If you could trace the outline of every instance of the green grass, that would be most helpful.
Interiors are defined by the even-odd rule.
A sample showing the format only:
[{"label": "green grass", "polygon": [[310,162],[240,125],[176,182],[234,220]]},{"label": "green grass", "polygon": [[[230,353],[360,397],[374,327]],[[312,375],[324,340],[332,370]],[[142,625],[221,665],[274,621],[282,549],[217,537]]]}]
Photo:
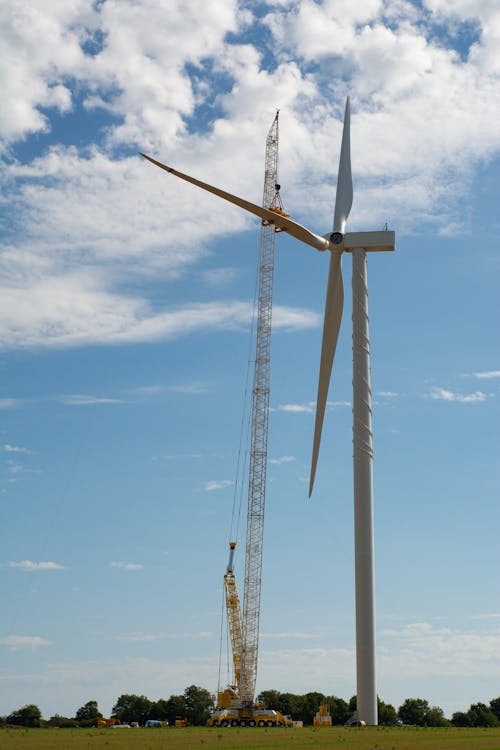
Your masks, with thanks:
[{"label": "green grass", "polygon": [[189,727],[182,729],[16,729],[0,729],[0,750],[110,750],[194,750],[301,750],[306,748],[352,750],[500,750],[500,728],[477,728],[473,729],[397,727],[393,728],[377,727],[359,729],[342,727],[324,728],[283,729],[231,728],[226,729]]}]

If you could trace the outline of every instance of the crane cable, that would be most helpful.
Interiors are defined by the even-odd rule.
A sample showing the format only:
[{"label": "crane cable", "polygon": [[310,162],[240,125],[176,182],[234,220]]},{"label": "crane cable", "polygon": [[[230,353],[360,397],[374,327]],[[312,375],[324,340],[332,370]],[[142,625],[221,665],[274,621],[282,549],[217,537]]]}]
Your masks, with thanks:
[{"label": "crane cable", "polygon": [[[256,339],[256,323],[258,311],[259,288],[261,271],[260,266],[260,256],[261,250],[259,247],[255,280],[251,326],[247,359],[247,366],[244,391],[236,472],[233,496],[233,503],[230,530],[230,541],[238,542],[241,517],[241,511],[243,503],[244,478],[246,473],[251,431],[252,405],[249,396],[249,386],[250,378],[255,362],[252,358],[252,353]],[[276,151],[275,162],[274,196],[270,205],[275,205],[284,210],[280,195],[279,172],[279,157]],[[245,427],[245,422],[247,420],[243,466],[240,472],[243,438]],[[279,136],[278,126],[279,110],[278,108],[271,129],[276,125],[276,141]],[[266,203],[264,196],[264,204]]]},{"label": "crane cable", "polygon": [[[238,541],[240,527],[244,488],[244,478],[246,474],[251,428],[251,414],[249,394],[249,385],[254,363],[252,356],[255,333],[258,303],[259,269],[257,267],[254,290],[253,304],[247,361],[247,365],[243,398],[242,403],[242,411],[237,458],[236,472],[233,495],[233,502],[230,528],[229,541]],[[243,455],[243,466],[242,463],[242,453]]]},{"label": "crane cable", "polygon": [[[247,359],[247,364],[243,397],[242,402],[240,430],[238,447],[229,536],[229,540],[238,543],[245,485],[251,431],[251,412],[249,394],[249,385],[254,363],[252,356],[254,345],[258,304],[259,268],[257,268],[254,288],[253,303]],[[220,693],[223,652],[224,630],[224,624],[226,620],[226,646],[225,650],[226,656],[227,684],[231,684],[230,673],[230,659],[229,624],[225,615],[225,588],[223,588],[222,595],[218,675],[218,691]]]}]

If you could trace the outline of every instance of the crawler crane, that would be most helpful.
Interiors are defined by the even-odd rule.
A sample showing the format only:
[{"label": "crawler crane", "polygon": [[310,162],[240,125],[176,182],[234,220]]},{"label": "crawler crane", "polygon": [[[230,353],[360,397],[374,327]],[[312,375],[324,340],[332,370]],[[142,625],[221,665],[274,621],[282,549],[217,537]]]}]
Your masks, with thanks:
[{"label": "crawler crane", "polygon": [[[233,564],[236,542],[231,541],[229,561],[224,579],[226,610],[232,650],[235,685],[218,692],[217,709],[207,722],[211,726],[291,726],[291,720],[278,712],[253,703],[257,670],[265,496],[266,482],[270,380],[270,356],[275,232],[280,230],[269,221],[263,221],[261,229],[258,286],[258,305],[256,335],[256,349],[253,381],[251,415],[251,433],[243,611],[241,611]],[[278,111],[266,139],[265,169],[263,206],[278,214],[289,216],[284,210],[279,193],[278,174]]]}]

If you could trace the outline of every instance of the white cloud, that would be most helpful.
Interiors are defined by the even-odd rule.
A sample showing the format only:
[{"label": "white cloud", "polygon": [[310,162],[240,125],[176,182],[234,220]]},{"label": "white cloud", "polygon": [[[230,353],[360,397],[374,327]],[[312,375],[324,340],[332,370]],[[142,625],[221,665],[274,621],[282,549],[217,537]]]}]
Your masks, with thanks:
[{"label": "white cloud", "polygon": [[483,402],[488,398],[488,394],[481,391],[477,391],[469,394],[464,394],[439,387],[433,387],[428,395],[428,397],[434,400],[442,400],[451,402],[470,403],[478,403]]},{"label": "white cloud", "polygon": [[320,326],[322,319],[318,313],[302,308],[293,308],[280,305],[273,305],[273,329],[290,331],[297,330],[304,330]]},{"label": "white cloud", "polygon": [[[319,96],[308,109],[311,150],[309,168],[324,176],[331,164],[321,156],[330,151],[325,142],[328,130],[330,141],[337,128],[332,116],[336,109],[339,117],[342,100],[349,91],[353,96],[352,138],[357,189],[357,196],[351,221],[364,223],[385,217],[398,217],[399,226],[412,223],[412,211],[418,222],[430,221],[444,229],[452,221],[461,220],[455,212],[456,202],[469,186],[471,171],[479,159],[488,159],[500,149],[500,137],[494,125],[500,96],[496,75],[500,57],[497,40],[495,60],[490,57],[495,45],[489,45],[490,65],[485,63],[486,40],[498,23],[499,9],[480,15],[479,40],[468,58],[462,58],[448,39],[443,43],[441,31],[411,3],[399,3],[397,14],[387,24],[382,3],[356,4],[357,19],[343,14],[337,3],[326,0],[322,3],[298,2],[290,13],[270,13],[266,19],[274,33],[276,45],[284,57],[302,55],[304,64],[322,62],[314,81],[328,89],[330,80],[337,81],[331,109]],[[314,115],[321,105],[328,113],[322,128]]]},{"label": "white cloud", "polygon": [[67,395],[59,397],[59,401],[64,404],[72,406],[90,405],[111,404],[116,404],[123,403],[123,401],[119,399],[79,394],[75,394],[73,395]]},{"label": "white cloud", "polygon": [[[334,53],[338,55],[345,54],[353,44],[356,24],[368,24],[377,18],[382,5],[381,0],[369,0],[360,4],[347,1],[316,3],[311,0],[306,0],[296,4],[294,8],[286,14],[279,12],[275,14],[269,14],[266,20],[277,40],[286,48],[291,47],[307,59],[329,57]],[[332,48],[332,39],[336,40]]]},{"label": "white cloud", "polygon": [[63,570],[64,566],[58,563],[49,561],[35,562],[28,560],[23,560],[18,562],[14,561],[10,561],[7,566],[13,568],[18,568],[30,571],[49,570]]},{"label": "white cloud", "polygon": [[[69,80],[88,84],[87,106],[92,107],[101,103],[114,113],[123,116],[123,122],[109,134],[114,141],[130,141],[146,137],[149,142],[163,130],[165,140],[169,141],[185,128],[181,117],[192,113],[196,99],[191,79],[185,68],[186,63],[201,67],[203,59],[221,55],[225,33],[237,30],[239,22],[235,0],[216,0],[208,5],[201,0],[173,0],[166,6],[147,0],[138,5],[126,0],[120,3],[106,2],[94,7],[82,0],[70,3],[53,2],[49,5],[21,6],[13,0],[4,2],[2,31],[4,71],[2,77],[8,84],[4,92],[4,116],[0,123],[5,138],[21,138],[29,133],[48,130],[49,124],[39,107],[55,107],[64,112],[73,106]],[[84,45],[95,48],[93,55],[85,51]]]},{"label": "white cloud", "polygon": [[292,686],[299,686],[291,690],[303,693],[313,690],[320,690],[327,693],[331,684],[332,665],[335,665],[336,694],[349,695],[353,693],[355,668],[354,663],[355,659],[354,648],[336,648],[319,646],[315,648],[262,648],[259,652],[260,656],[259,669],[259,684],[264,685],[272,684],[276,689],[286,691]]},{"label": "white cloud", "polygon": [[17,406],[19,402],[17,399],[11,398],[3,398],[1,399],[0,400],[0,409],[4,409],[13,408]]},{"label": "white cloud", "polygon": [[90,74],[102,92],[112,85],[115,90],[111,103],[112,111],[123,116],[124,122],[110,133],[113,141],[171,143],[185,128],[182,118],[193,113],[197,96],[192,79],[185,67],[188,63],[202,69],[204,60],[217,59],[223,51],[225,34],[237,30],[239,23],[236,0],[216,0],[208,5],[201,0],[172,0],[166,7],[151,0],[146,0],[139,5],[131,2],[105,3],[101,6],[101,26],[106,36],[105,45],[94,61]]},{"label": "white cloud", "polygon": [[121,635],[115,636],[115,640],[120,641],[143,642],[150,642],[163,639],[174,639],[172,640],[182,639],[195,640],[212,638],[213,634],[207,631],[202,631],[198,632],[171,633],[153,634],[147,634],[141,633],[126,635]]},{"label": "white cloud", "polygon": [[7,472],[12,475],[18,474],[23,472],[24,468],[22,464],[16,463],[12,460],[8,460],[7,463]]},{"label": "white cloud", "polygon": [[296,461],[296,457],[292,456],[285,455],[277,458],[273,458],[269,459],[269,464],[279,465],[291,463]]},{"label": "white cloud", "polygon": [[[385,673],[395,674],[404,667],[405,674],[412,677],[438,675],[473,676],[500,675],[500,633],[496,631],[487,633],[460,631],[456,629],[441,627],[437,628],[426,622],[411,623],[400,630],[388,630],[383,632],[384,643],[381,660]],[[389,638],[392,648],[388,651]]]},{"label": "white cloud", "polygon": [[203,270],[202,273],[203,280],[210,286],[217,287],[227,286],[233,283],[241,273],[240,269],[227,267],[225,268],[212,268]]},{"label": "white cloud", "polygon": [[425,5],[434,12],[438,20],[447,24],[454,21],[457,28],[467,19],[478,23],[480,27],[480,37],[471,49],[469,55],[470,61],[486,74],[500,71],[500,57],[498,44],[500,39],[500,10],[496,0],[486,0],[480,3],[476,3],[472,0],[426,0]]},{"label": "white cloud", "polygon": [[102,712],[108,715],[116,701],[116,697],[124,692],[160,696],[181,693],[185,685],[195,684],[211,686],[217,673],[218,657],[186,657],[183,650],[170,661],[158,658],[158,654],[151,658],[135,658],[125,655],[114,659],[102,657],[88,660],[54,659],[46,660],[42,670],[37,669],[37,665],[28,666],[18,675],[3,672],[2,681],[13,705],[23,705],[23,696],[28,692],[47,717],[58,710],[68,713],[81,703],[81,697],[99,685],[99,706]]},{"label": "white cloud", "polygon": [[115,640],[120,641],[143,642],[150,642],[158,640],[159,636],[151,634],[137,633],[138,634],[124,635],[119,635],[115,636]]},{"label": "white cloud", "polygon": [[491,371],[475,372],[474,377],[478,379],[495,379],[500,378],[500,370],[493,370]]},{"label": "white cloud", "polygon": [[143,568],[143,564],[125,562],[123,561],[114,561],[110,562],[110,566],[116,568],[123,569],[129,571],[133,571],[140,570]]},{"label": "white cloud", "polygon": [[209,480],[204,485],[204,491],[210,492],[215,490],[224,489],[234,484],[233,480]]},{"label": "white cloud", "polygon": [[[277,410],[292,413],[305,413],[309,414],[314,413],[316,406],[316,402],[312,401],[304,404],[297,403],[293,404],[279,404]],[[347,401],[327,401],[327,408],[346,407],[350,407],[352,402],[345,400]]]},{"label": "white cloud", "polygon": [[0,644],[12,647],[14,649],[25,647],[35,648],[41,646],[53,645],[51,641],[44,639],[39,636],[31,636],[12,635],[0,638]]},{"label": "white cloud", "polygon": [[11,453],[29,453],[29,452],[26,448],[18,446],[14,446],[10,444],[4,444],[2,449],[6,452]]},{"label": "white cloud", "polygon": [[12,0],[6,0],[2,7],[1,39],[3,49],[1,75],[4,85],[4,104],[0,118],[0,133],[4,139],[21,139],[30,133],[43,132],[49,129],[49,122],[39,109],[53,107],[65,113],[71,108],[71,93],[67,84],[68,76],[77,74],[84,61],[84,55],[81,49],[82,24],[92,25],[93,10],[85,0],[76,0],[70,4],[59,2],[44,5],[40,3],[20,4]]},{"label": "white cloud", "polygon": [[186,395],[199,395],[206,394],[209,390],[209,386],[205,384],[199,383],[188,383],[184,384],[166,386],[165,390],[171,393],[180,393]]},{"label": "white cloud", "polygon": [[[100,108],[112,117],[106,132],[81,148],[57,145],[26,164],[10,160],[5,173],[11,202],[10,241],[3,256],[0,337],[4,347],[63,346],[160,340],[179,335],[186,318],[188,332],[202,327],[194,318],[207,312],[207,328],[228,327],[240,303],[214,301],[212,309],[156,310],[149,302],[147,284],[159,275],[172,281],[193,268],[207,283],[229,282],[234,268],[202,269],[211,241],[259,225],[252,218],[132,157],[124,157],[115,147],[147,150],[191,173],[256,201],[261,191],[264,139],[279,95],[283,116],[280,142],[282,174],[286,175],[288,208],[302,207],[298,219],[329,227],[343,104],[347,89],[353,93],[352,135],[357,194],[351,222],[359,226],[397,216],[401,228],[428,220],[445,232],[461,218],[456,210],[476,167],[500,151],[500,135],[496,123],[500,100],[497,75],[500,63],[499,11],[496,2],[427,0],[430,16],[413,3],[327,1],[274,2],[263,22],[238,9],[236,0],[171,0],[166,8],[152,0],[101,3],[93,7],[83,0],[70,3],[54,2],[46,8],[6,0],[2,27],[6,88],[0,128],[7,143],[50,129],[51,108],[64,115],[75,105],[72,91],[82,92],[87,109]],[[478,23],[477,39],[467,53],[459,54],[451,40],[441,40],[436,25],[444,16],[460,26],[457,8]],[[287,329],[320,325],[316,313],[275,307],[275,326]],[[227,39],[252,23],[270,28],[272,37],[268,50]],[[134,294],[126,284],[132,276],[146,285]],[[196,108],[209,113],[200,133]],[[266,70],[263,51],[275,56],[275,65]],[[0,406],[13,406],[7,398]]]},{"label": "white cloud", "polygon": [[[154,311],[148,300],[140,296],[125,295],[108,286],[106,265],[114,259],[125,273],[127,258],[120,255],[122,239],[114,250],[112,241],[101,249],[105,266],[94,263],[92,270],[64,272],[64,256],[72,254],[71,244],[56,251],[63,266],[57,271],[48,250],[50,232],[55,237],[59,232],[42,222],[38,226],[41,237],[47,232],[46,240],[39,249],[40,257],[44,259],[45,269],[37,269],[37,262],[30,271],[19,267],[19,259],[24,262],[22,253],[8,252],[3,256],[4,278],[12,280],[4,286],[0,304],[0,345],[6,348],[81,346],[96,343],[119,343],[167,340],[199,330],[236,330],[249,325],[251,318],[251,303],[235,300],[195,303],[176,309]],[[319,325],[319,315],[309,310],[276,305],[273,312],[273,323],[276,330],[304,330]],[[200,251],[201,241],[196,249],[185,253],[179,252],[179,247],[162,249],[164,264],[161,273],[178,273],[186,263],[194,262]],[[160,262],[150,241],[144,240],[150,251],[141,264],[141,273],[154,272]],[[137,258],[129,257],[128,271],[136,272]],[[73,216],[75,225],[70,233],[86,232],[85,228],[78,229],[78,219]],[[93,240],[88,236],[87,250],[77,250],[86,254]],[[15,405],[10,400],[4,403],[5,407]],[[142,244],[138,232],[137,248]],[[36,244],[30,251],[31,258],[36,249]],[[175,241],[175,232],[170,232],[171,239]],[[128,231],[126,242],[130,245]]]},{"label": "white cloud", "polygon": [[484,614],[470,615],[468,617],[469,619],[488,620],[493,620],[500,619],[500,613],[482,613]]},{"label": "white cloud", "polygon": [[282,404],[278,405],[278,410],[281,411],[293,413],[313,413],[315,406],[315,402],[310,402],[306,404]]},{"label": "white cloud", "polygon": [[262,638],[275,639],[300,639],[298,640],[306,639],[316,639],[320,637],[320,635],[316,633],[296,632],[267,633],[264,632],[260,634]]},{"label": "white cloud", "polygon": [[196,453],[186,453],[182,454],[169,454],[165,455],[165,459],[169,461],[180,460],[196,460],[202,458],[202,454]]},{"label": "white cloud", "polygon": [[186,384],[170,385],[157,385],[138,387],[130,390],[129,392],[140,396],[153,396],[165,393],[181,393],[187,395],[199,395],[207,393],[209,390],[209,385],[202,383],[184,383]]}]

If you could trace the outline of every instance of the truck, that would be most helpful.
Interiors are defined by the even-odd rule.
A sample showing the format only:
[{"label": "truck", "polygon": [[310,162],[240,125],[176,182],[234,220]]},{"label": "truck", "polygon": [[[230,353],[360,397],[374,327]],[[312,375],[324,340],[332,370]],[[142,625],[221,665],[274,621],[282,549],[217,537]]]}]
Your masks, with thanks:
[{"label": "truck", "polygon": [[266,709],[262,704],[255,704],[246,708],[241,706],[238,701],[234,700],[230,706],[217,708],[207,722],[207,726],[218,727],[289,727],[293,726],[293,722],[290,716],[285,716],[279,711],[271,709]]}]

